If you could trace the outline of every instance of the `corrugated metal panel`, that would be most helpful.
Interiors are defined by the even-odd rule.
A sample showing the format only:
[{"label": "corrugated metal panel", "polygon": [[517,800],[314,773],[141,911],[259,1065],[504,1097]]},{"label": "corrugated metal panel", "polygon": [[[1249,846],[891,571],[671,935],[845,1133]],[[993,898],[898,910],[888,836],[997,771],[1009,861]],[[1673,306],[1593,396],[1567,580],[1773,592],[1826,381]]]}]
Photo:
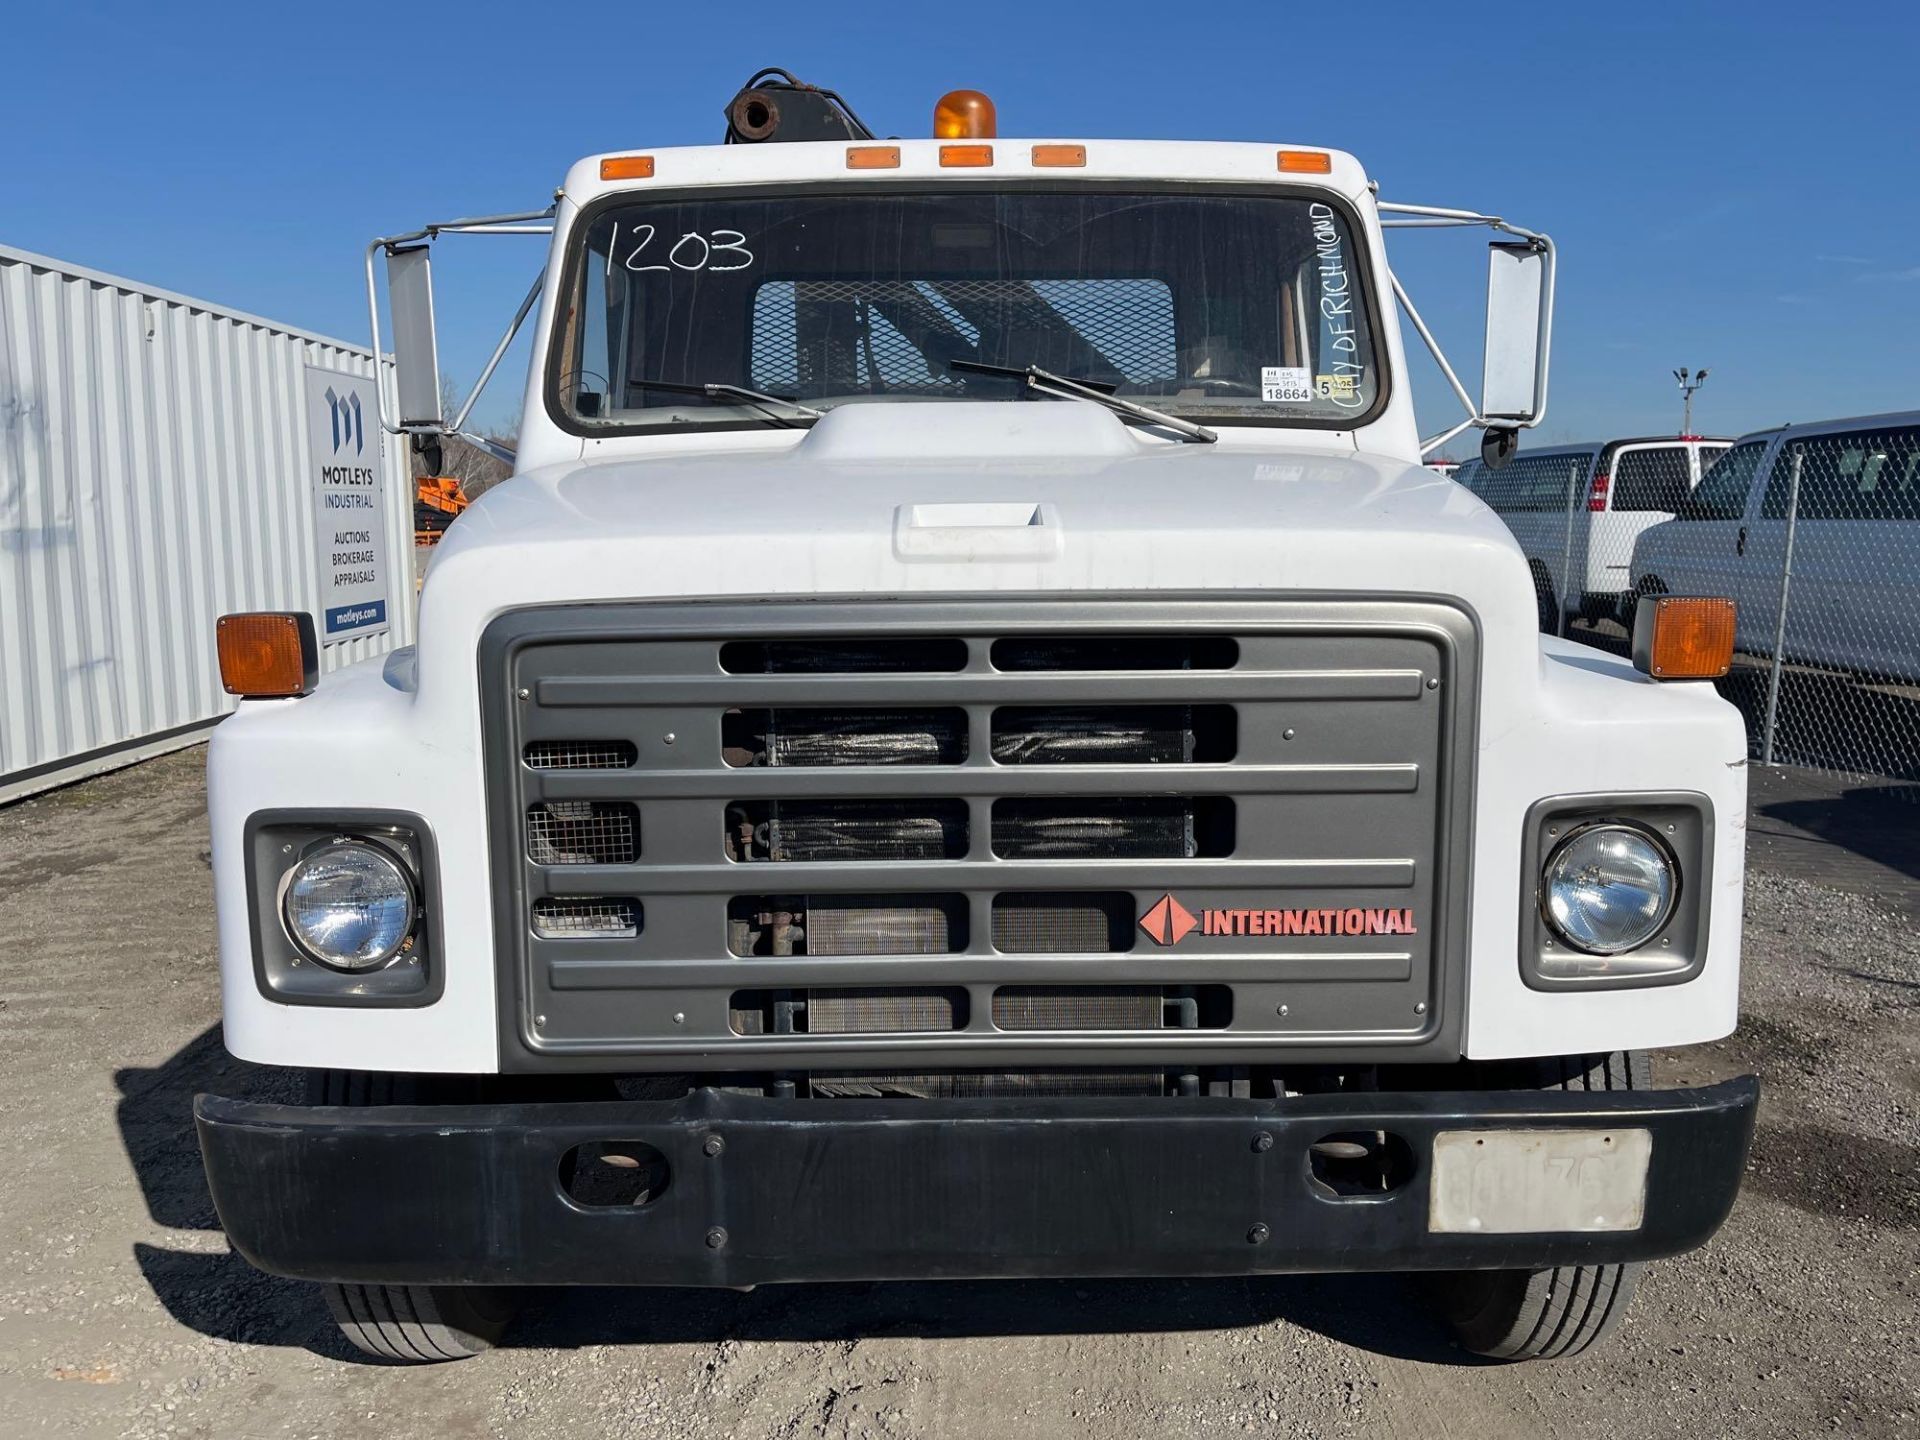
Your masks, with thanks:
[{"label": "corrugated metal panel", "polygon": [[[316,609],[318,593],[312,498],[305,479],[304,367],[311,364],[367,376],[373,364],[370,350],[0,246],[0,801],[193,738],[236,704],[220,688],[214,646],[214,620],[229,611]],[[383,436],[391,625],[387,633],[323,648],[326,671],[411,642],[414,622],[411,497],[402,447]]]}]

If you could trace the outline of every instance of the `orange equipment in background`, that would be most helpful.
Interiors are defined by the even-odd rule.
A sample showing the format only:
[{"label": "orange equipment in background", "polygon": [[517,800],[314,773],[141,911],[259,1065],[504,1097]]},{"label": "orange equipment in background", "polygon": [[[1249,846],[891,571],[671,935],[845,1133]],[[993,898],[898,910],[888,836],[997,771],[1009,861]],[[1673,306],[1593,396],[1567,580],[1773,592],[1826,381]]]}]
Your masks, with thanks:
[{"label": "orange equipment in background", "polygon": [[415,546],[436,545],[447,526],[471,504],[456,477],[438,477],[420,477],[417,482],[415,508]]}]

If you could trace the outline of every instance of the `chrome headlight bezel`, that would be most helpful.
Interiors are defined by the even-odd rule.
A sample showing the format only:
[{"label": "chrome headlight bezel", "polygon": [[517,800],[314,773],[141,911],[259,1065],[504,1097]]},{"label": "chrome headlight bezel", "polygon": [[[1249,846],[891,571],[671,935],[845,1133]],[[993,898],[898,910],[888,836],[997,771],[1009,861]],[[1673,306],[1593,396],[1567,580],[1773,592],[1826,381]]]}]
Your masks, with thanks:
[{"label": "chrome headlight bezel", "polygon": [[[1640,824],[1603,820],[1580,825],[1557,840],[1543,859],[1537,890],[1543,921],[1562,943],[1583,954],[1604,957],[1623,956],[1641,949],[1658,938],[1679,902],[1683,883],[1679,865],[1670,848],[1655,833]],[[1554,911],[1557,881],[1553,873],[1564,856],[1574,847],[1607,835],[1623,835],[1645,846],[1667,881],[1663,894],[1659,895],[1653,918],[1635,938],[1619,943],[1605,944],[1575,935],[1569,925]]]},{"label": "chrome headlight bezel", "polygon": [[[1552,796],[1535,802],[1523,823],[1519,962],[1522,980],[1530,990],[1575,991],[1648,987],[1684,983],[1698,976],[1705,964],[1709,934],[1715,831],[1712,802],[1703,793],[1675,791]],[[1651,839],[1669,862],[1674,879],[1672,900],[1660,922],[1642,944],[1609,953],[1580,948],[1554,925],[1547,900],[1548,863],[1564,843],[1598,826],[1620,826]]]}]

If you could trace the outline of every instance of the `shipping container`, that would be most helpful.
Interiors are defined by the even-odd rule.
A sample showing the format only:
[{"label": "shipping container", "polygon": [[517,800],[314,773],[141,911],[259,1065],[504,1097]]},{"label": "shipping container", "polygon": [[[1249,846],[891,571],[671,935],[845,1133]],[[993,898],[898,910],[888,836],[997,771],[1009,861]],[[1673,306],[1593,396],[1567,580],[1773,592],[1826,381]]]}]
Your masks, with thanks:
[{"label": "shipping container", "polygon": [[[215,619],[234,610],[306,610],[325,628],[314,453],[328,436],[313,420],[310,393],[333,388],[308,379],[309,368],[364,380],[376,374],[370,349],[49,258],[0,246],[0,802],[197,741],[237,703],[222,690],[215,653]],[[411,643],[414,615],[410,484],[402,443],[382,434],[377,416],[356,411],[347,436],[371,500],[367,533],[386,594],[382,627],[321,646],[324,672]]]}]

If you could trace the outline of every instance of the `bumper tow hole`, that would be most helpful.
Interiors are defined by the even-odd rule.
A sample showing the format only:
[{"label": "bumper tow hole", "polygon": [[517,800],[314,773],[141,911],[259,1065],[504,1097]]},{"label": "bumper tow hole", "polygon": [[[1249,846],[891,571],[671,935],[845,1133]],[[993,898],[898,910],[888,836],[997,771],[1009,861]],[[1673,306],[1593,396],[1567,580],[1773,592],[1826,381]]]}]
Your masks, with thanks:
[{"label": "bumper tow hole", "polygon": [[664,1155],[654,1147],[641,1142],[616,1139],[582,1143],[567,1150],[558,1162],[561,1189],[575,1204],[590,1208],[634,1208],[648,1205],[659,1199],[669,1186],[670,1168]]},{"label": "bumper tow hole", "polygon": [[1341,1199],[1380,1195],[1398,1189],[1412,1177],[1415,1169],[1413,1150],[1400,1135],[1383,1131],[1352,1131],[1327,1134],[1308,1146],[1308,1164],[1311,1187],[1324,1198]]}]

